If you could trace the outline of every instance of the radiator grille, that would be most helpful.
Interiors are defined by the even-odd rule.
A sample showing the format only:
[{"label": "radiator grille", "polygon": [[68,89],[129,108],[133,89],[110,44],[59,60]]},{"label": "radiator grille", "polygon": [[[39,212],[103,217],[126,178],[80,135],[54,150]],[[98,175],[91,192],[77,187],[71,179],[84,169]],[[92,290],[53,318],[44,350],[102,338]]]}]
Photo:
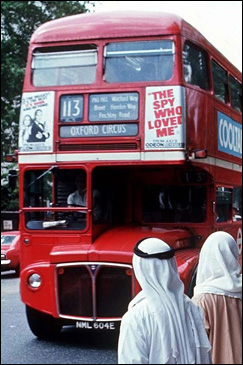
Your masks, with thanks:
[{"label": "radiator grille", "polygon": [[131,268],[129,265],[119,267],[114,265],[93,263],[89,265],[85,264],[77,266],[62,266],[58,265],[57,276],[58,292],[59,314],[66,317],[85,318],[99,319],[106,318],[113,318],[120,319],[127,309],[128,304],[134,295],[134,279]]},{"label": "radiator grille", "polygon": [[62,270],[59,270],[58,278],[59,298],[59,306],[61,314],[73,316],[83,316],[92,317],[92,286],[91,277],[86,267],[79,266],[81,267],[66,267]]},{"label": "radiator grille", "polygon": [[97,277],[96,283],[97,303],[97,317],[120,317],[126,312],[128,304],[131,299],[132,288],[131,285],[131,277],[126,274],[126,269],[122,268],[106,267],[101,268]]}]

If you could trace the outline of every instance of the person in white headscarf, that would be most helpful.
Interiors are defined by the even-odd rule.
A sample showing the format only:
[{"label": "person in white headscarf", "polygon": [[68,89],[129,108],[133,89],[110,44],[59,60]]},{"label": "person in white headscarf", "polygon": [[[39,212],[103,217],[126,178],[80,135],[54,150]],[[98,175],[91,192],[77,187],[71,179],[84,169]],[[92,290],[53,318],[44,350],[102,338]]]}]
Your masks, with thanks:
[{"label": "person in white headscarf", "polygon": [[214,364],[242,364],[242,281],[241,268],[239,264],[239,252],[237,244],[233,237],[229,233],[218,231],[210,235],[205,242],[200,252],[198,270],[196,284],[192,300],[203,309],[205,326],[212,346],[212,360]]},{"label": "person in white headscarf", "polygon": [[134,249],[133,264],[135,275],[142,289],[137,295],[129,304],[128,310],[122,318],[118,346],[118,364],[211,364],[211,356],[210,352],[211,348],[204,326],[202,313],[199,307],[193,304],[191,300],[184,294],[184,286],[179,277],[176,261],[174,255],[174,250],[162,240],[155,238],[147,238],[138,242]]}]

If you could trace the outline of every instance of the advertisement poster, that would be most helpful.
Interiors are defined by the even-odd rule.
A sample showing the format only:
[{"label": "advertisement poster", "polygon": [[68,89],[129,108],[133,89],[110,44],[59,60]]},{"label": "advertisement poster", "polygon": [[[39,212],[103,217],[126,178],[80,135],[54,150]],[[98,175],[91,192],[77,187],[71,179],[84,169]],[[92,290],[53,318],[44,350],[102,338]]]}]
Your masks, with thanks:
[{"label": "advertisement poster", "polygon": [[181,149],[185,148],[185,117],[184,115],[185,111],[184,102],[185,98],[184,93],[184,88],[180,86],[166,86],[162,87],[150,87],[146,88],[145,124],[145,150],[154,150]]},{"label": "advertisement poster", "polygon": [[53,152],[53,133],[54,111],[54,91],[49,91],[47,92],[43,92],[23,93],[22,98],[20,116],[19,141],[19,152]]},{"label": "advertisement poster", "polygon": [[225,153],[241,158],[242,158],[242,125],[241,125],[226,115],[218,111],[217,113],[218,131],[218,150]]}]

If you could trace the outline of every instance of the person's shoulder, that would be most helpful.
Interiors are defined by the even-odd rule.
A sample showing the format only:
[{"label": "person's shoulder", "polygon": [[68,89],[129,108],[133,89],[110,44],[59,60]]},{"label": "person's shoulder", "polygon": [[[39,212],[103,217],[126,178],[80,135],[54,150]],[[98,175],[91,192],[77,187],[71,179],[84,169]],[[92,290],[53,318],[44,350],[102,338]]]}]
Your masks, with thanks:
[{"label": "person's shoulder", "polygon": [[73,192],[68,196],[73,196],[73,197],[77,195],[78,195],[78,190],[77,190]]},{"label": "person's shoulder", "polygon": [[207,298],[208,293],[199,293],[201,294],[197,294],[192,297],[192,302],[196,304],[201,303],[199,302],[203,302],[208,299]]},{"label": "person's shoulder", "polygon": [[143,292],[144,291],[140,291],[130,302],[128,308],[128,310],[142,301],[146,300],[145,299],[145,296]]},{"label": "person's shoulder", "polygon": [[142,315],[142,313],[147,312],[147,302],[146,298],[142,295],[140,295],[141,291],[137,296],[133,298],[131,302],[129,304],[128,308],[128,312],[126,313],[131,313],[131,315],[136,315],[134,314],[139,313],[139,315]]},{"label": "person's shoulder", "polygon": [[192,299],[193,303],[194,303],[199,306],[205,308],[210,307],[215,304],[218,300],[221,300],[223,296],[211,293],[200,293],[200,294],[193,296]]},{"label": "person's shoulder", "polygon": [[199,302],[204,298],[205,294],[206,293],[202,293],[194,295],[191,299],[193,303],[198,304],[198,302]]},{"label": "person's shoulder", "polygon": [[95,188],[94,188],[93,192],[93,196],[96,197],[100,197],[101,194],[99,190]]},{"label": "person's shoulder", "polygon": [[149,310],[147,305],[147,301],[145,300],[146,301],[142,301],[131,307],[128,310],[123,316],[122,319],[123,325],[125,325],[129,327],[134,325],[135,322],[137,326],[143,325],[147,320],[149,316]]},{"label": "person's shoulder", "polygon": [[73,191],[75,192],[69,194],[67,200],[69,205],[70,204],[74,204],[74,201],[76,197],[77,193],[77,191]]}]

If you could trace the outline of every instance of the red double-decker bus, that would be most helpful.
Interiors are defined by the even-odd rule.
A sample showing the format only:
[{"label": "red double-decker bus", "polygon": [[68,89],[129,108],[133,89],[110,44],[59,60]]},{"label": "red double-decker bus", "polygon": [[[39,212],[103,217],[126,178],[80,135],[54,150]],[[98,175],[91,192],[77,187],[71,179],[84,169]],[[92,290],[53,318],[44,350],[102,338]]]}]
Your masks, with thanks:
[{"label": "red double-decker bus", "polygon": [[174,247],[180,276],[185,285],[185,293],[191,296],[195,281],[199,252],[206,238],[214,231],[223,230],[233,235],[242,250],[242,230],[241,158],[242,154],[242,74],[194,28],[177,16],[155,13],[119,13],[84,14],[67,17],[46,23],[38,28],[31,37],[21,106],[18,161],[19,166],[21,252],[21,297],[26,306],[28,322],[33,333],[40,338],[51,336],[59,332],[64,325],[76,323],[77,327],[91,329],[115,329],[127,308],[128,303],[139,290],[132,268],[132,252],[137,241],[146,237],[158,237]]}]

